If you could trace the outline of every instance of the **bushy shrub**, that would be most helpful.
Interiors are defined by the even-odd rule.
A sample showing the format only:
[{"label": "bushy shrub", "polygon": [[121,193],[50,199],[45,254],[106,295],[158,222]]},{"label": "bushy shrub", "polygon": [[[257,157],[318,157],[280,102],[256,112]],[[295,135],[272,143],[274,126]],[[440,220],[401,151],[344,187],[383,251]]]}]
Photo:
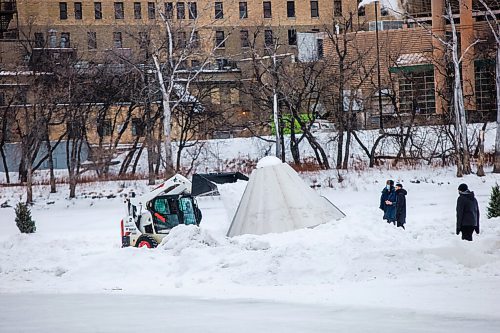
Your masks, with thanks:
[{"label": "bushy shrub", "polygon": [[35,222],[32,219],[30,210],[26,204],[19,202],[16,207],[15,209],[16,219],[15,217],[16,224],[19,229],[21,233],[34,233],[36,230]]},{"label": "bushy shrub", "polygon": [[500,216],[500,188],[498,184],[496,184],[496,185],[492,187],[492,191],[491,192],[489,205],[487,209],[487,217],[490,218],[496,217]]}]

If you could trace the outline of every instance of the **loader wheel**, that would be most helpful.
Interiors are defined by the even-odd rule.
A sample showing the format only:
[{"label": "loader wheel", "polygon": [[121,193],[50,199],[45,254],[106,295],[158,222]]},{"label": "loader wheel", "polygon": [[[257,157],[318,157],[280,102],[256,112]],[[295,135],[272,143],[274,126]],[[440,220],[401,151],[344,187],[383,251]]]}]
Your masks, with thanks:
[{"label": "loader wheel", "polygon": [[150,236],[146,235],[141,235],[138,239],[135,245],[135,247],[142,248],[140,247],[154,248],[158,246],[158,244],[156,240]]}]

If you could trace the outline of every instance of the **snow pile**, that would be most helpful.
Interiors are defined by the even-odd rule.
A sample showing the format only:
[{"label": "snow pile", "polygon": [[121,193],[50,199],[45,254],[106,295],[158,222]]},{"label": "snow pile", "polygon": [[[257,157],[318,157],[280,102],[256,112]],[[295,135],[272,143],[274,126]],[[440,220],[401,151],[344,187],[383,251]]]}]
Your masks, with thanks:
[{"label": "snow pile", "polygon": [[165,237],[160,245],[160,247],[166,250],[170,250],[174,255],[178,255],[185,249],[202,248],[219,246],[219,245],[228,241],[225,238],[217,237],[206,230],[193,225],[179,225],[179,226],[171,230],[171,232]]}]

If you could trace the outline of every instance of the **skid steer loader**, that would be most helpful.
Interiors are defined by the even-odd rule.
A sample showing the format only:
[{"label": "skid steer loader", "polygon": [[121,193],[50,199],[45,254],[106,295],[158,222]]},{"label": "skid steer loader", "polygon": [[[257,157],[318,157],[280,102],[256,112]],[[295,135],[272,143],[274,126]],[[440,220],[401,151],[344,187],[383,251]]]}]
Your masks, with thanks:
[{"label": "skid steer loader", "polygon": [[216,183],[220,184],[242,180],[249,180],[246,176],[240,173],[235,173],[223,173],[197,174],[193,175],[193,183],[183,176],[177,174],[158,186],[150,192],[139,197],[131,197],[126,199],[126,217],[121,220],[121,229],[122,247],[131,246],[153,248],[157,246],[172,228],[180,224],[191,225],[200,225],[202,214],[197,204],[195,196],[206,195],[218,195]]}]

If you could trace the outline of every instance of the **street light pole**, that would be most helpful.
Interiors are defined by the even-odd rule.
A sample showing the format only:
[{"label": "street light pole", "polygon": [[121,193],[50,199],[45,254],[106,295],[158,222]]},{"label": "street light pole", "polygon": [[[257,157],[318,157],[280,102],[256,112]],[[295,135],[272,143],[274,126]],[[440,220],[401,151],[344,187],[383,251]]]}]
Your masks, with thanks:
[{"label": "street light pole", "polygon": [[379,39],[378,18],[378,7],[377,5],[379,1],[374,2],[375,6],[375,10],[376,36],[376,45],[377,67],[377,73],[378,89],[378,93],[379,115],[379,126],[381,131],[383,131],[383,121],[382,114],[383,116],[381,85],[380,60],[379,45]]},{"label": "street light pole", "polygon": [[[276,153],[276,157],[281,159],[281,149],[280,130],[279,126],[278,107],[278,101],[276,89],[276,82],[274,82],[273,89],[273,114],[275,130],[275,135]],[[273,53],[272,57],[273,61],[273,72],[274,70],[273,76],[276,75],[276,53]]]}]

